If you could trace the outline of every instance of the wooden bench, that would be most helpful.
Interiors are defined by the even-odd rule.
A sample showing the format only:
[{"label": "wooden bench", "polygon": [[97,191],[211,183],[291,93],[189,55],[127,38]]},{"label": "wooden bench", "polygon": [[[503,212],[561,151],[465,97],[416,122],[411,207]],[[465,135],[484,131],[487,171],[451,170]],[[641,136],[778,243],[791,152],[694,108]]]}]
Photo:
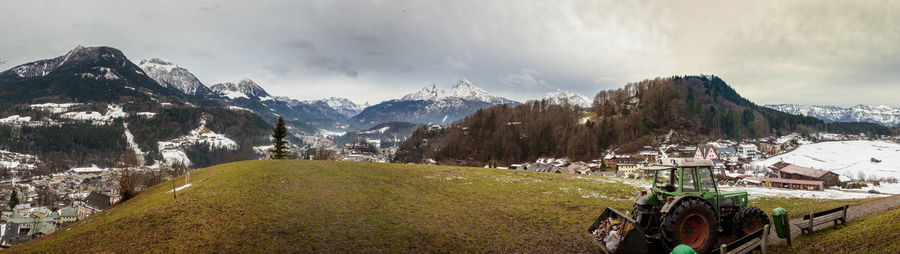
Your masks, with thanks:
[{"label": "wooden bench", "polygon": [[814,231],[815,227],[829,223],[834,223],[834,226],[836,226],[840,223],[842,225],[846,223],[846,216],[848,205],[844,205],[844,206],[824,211],[817,212],[804,215],[803,220],[795,222],[794,221],[794,225],[798,226],[803,234],[808,234]]},{"label": "wooden bench", "polygon": [[760,229],[755,232],[727,244],[722,244],[718,250],[711,251],[712,253],[725,254],[739,254],[750,253],[754,250],[759,249],[762,254],[766,254],[766,242],[768,237],[769,225],[764,225],[764,228]]}]

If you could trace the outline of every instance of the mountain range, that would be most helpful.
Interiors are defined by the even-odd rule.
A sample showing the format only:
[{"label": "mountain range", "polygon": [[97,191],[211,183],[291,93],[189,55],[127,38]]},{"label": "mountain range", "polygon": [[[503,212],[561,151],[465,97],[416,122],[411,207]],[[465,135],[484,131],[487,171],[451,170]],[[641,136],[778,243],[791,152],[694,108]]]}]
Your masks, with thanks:
[{"label": "mountain range", "polygon": [[[751,139],[804,130],[824,129],[823,121],[814,118],[788,114],[759,106],[744,98],[717,76],[675,76],[631,83],[622,88],[598,93],[595,105],[587,109],[535,101],[530,101],[517,106],[495,107],[479,111],[447,127],[441,128],[420,127],[400,145],[396,158],[402,162],[420,162],[433,160],[442,164],[479,166],[492,163],[506,165],[534,160],[541,157],[564,158],[586,161],[602,157],[605,150],[616,149],[621,152],[637,152],[645,146],[662,146],[662,142],[694,144],[707,140],[723,138],[736,140]],[[547,96],[550,100],[557,99],[584,104],[583,98],[558,91]]]},{"label": "mountain range", "polygon": [[422,124],[446,124],[454,122],[481,109],[500,104],[515,105],[520,103],[509,99],[492,95],[467,80],[463,79],[459,81],[448,90],[442,89],[433,84],[425,87],[420,90],[403,96],[399,99],[388,100],[368,107],[348,121],[359,126],[369,127],[388,122],[408,122]]},{"label": "mountain range", "polygon": [[889,127],[900,127],[900,107],[895,107],[884,105],[873,106],[863,105],[857,105],[850,107],[825,106],[811,105],[789,104],[772,104],[764,106],[787,113],[814,117],[824,121],[837,123],[844,122],[863,122],[874,123]]},{"label": "mountain range", "polygon": [[558,89],[555,91],[547,94],[542,98],[555,104],[561,104],[564,102],[584,108],[590,107],[593,101],[593,100],[583,95],[569,91]]},{"label": "mountain range", "polygon": [[[515,105],[519,102],[491,94],[464,78],[446,90],[433,85],[395,99],[373,104],[358,104],[345,98],[333,97],[316,100],[299,100],[270,94],[259,84],[249,78],[209,85],[185,67],[159,57],[140,60],[135,64],[119,50],[111,47],[89,47],[79,46],[60,56],[22,64],[0,73],[0,104],[5,105],[0,116],[6,126],[19,125],[66,125],[72,123],[69,118],[93,121],[97,124],[110,124],[120,121],[131,123],[128,119],[137,115],[147,116],[166,115],[166,120],[145,124],[156,125],[175,124],[167,121],[182,121],[178,130],[163,134],[151,134],[156,138],[176,138],[196,128],[202,117],[232,119],[238,116],[213,116],[217,111],[189,109],[193,107],[221,108],[239,113],[250,111],[261,117],[265,124],[271,124],[280,116],[284,116],[290,130],[299,136],[323,133],[344,133],[359,135],[385,123],[391,123],[391,139],[410,133],[409,128],[398,128],[402,122],[415,125],[452,123],[481,109],[500,104]],[[148,137],[138,137],[141,141],[135,148],[146,150],[147,161],[159,159],[155,141]],[[111,163],[113,153],[107,153],[95,159],[103,166]],[[50,116],[39,113],[48,108],[54,110]],[[186,115],[167,115],[176,112],[192,112]],[[227,126],[219,126],[213,130],[223,132]],[[108,130],[112,132],[126,131],[119,127]],[[104,150],[115,149],[124,149],[117,145]],[[132,124],[131,129],[146,128]],[[0,144],[0,148],[7,147],[11,144]],[[265,140],[255,136],[252,140]],[[110,111],[114,108],[122,114]],[[262,128],[261,124],[252,128]],[[97,126],[86,129],[103,128]],[[106,117],[111,114],[118,117]]]}]

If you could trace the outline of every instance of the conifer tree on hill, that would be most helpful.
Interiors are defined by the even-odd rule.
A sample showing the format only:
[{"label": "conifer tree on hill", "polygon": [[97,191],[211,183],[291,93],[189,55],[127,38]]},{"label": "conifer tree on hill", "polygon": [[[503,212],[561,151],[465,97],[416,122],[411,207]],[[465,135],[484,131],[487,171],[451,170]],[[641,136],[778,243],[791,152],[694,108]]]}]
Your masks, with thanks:
[{"label": "conifer tree on hill", "polygon": [[284,139],[287,134],[285,123],[282,117],[280,115],[278,121],[274,128],[272,136],[272,140],[274,148],[273,149],[270,156],[271,159],[283,159],[287,158],[287,145]]}]

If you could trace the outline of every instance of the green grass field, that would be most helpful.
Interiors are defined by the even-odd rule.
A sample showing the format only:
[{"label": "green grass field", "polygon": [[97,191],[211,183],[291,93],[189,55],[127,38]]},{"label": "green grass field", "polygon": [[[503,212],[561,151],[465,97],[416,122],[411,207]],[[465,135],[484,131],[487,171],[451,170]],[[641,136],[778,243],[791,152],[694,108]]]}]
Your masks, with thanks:
[{"label": "green grass field", "polygon": [[[190,176],[191,187],[178,191],[178,199],[173,199],[171,181],[149,188],[130,200],[28,244],[9,249],[13,252],[89,253],[108,252],[465,252],[592,252],[597,248],[585,230],[606,206],[629,210],[637,187],[614,178],[478,168],[323,161],[245,161],[220,165],[195,171]],[[832,201],[784,199],[768,199],[758,202],[767,212],[776,206],[800,205],[795,214]],[[183,176],[173,180],[177,187],[185,184]]]},{"label": "green grass field", "polygon": [[841,228],[831,228],[823,230],[804,236],[798,236],[793,241],[791,248],[784,243],[776,246],[771,250],[776,253],[900,253],[900,209],[895,209],[886,212],[877,214],[855,221],[849,221],[847,225]]}]

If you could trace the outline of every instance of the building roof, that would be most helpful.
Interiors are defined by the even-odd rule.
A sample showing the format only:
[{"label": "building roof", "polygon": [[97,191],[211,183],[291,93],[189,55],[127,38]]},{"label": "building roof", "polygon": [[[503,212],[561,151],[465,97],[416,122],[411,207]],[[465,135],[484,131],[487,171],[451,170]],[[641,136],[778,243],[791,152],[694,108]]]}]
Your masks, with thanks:
[{"label": "building roof", "polygon": [[791,165],[791,164],[786,162],[781,161],[777,162],[769,167],[776,170],[779,170],[787,166]]},{"label": "building roof", "polygon": [[65,207],[67,208],[63,208],[58,211],[61,217],[77,217],[77,210],[71,207]]},{"label": "building roof", "polygon": [[732,154],[736,154],[737,152],[737,150],[733,147],[719,147],[721,148],[716,148],[717,152],[720,154],[728,153]]},{"label": "building roof", "polygon": [[621,159],[617,159],[616,162],[618,165],[627,164],[637,164],[646,162],[646,159],[642,158],[619,158]]},{"label": "building roof", "polygon": [[824,170],[805,167],[790,164],[792,165],[785,166],[779,170],[784,173],[797,174],[810,177],[817,178],[823,176],[831,171]]},{"label": "building roof", "polygon": [[85,203],[92,208],[99,210],[103,210],[110,206],[110,197],[101,193],[97,192],[91,192],[87,197],[85,200]]},{"label": "building roof", "polygon": [[774,178],[750,178],[753,179],[758,180],[764,182],[768,182],[785,183],[792,184],[813,185],[824,185],[823,181],[801,180],[794,179]]}]

